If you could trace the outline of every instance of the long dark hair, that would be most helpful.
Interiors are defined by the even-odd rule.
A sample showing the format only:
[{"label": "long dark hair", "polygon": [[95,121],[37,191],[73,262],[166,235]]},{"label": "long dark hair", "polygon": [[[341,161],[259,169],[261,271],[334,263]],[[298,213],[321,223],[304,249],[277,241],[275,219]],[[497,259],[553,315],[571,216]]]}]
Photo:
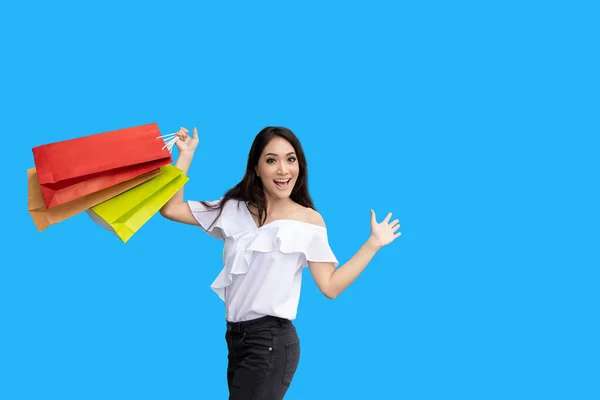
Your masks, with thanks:
[{"label": "long dark hair", "polygon": [[201,201],[206,207],[212,210],[220,209],[219,213],[211,225],[219,218],[227,201],[232,199],[247,202],[258,210],[259,226],[262,226],[266,220],[266,201],[263,187],[261,179],[256,174],[256,168],[258,164],[260,156],[266,146],[273,138],[278,137],[284,138],[291,144],[294,149],[299,166],[299,174],[290,196],[293,201],[305,207],[315,209],[308,190],[308,175],[306,158],[299,140],[296,136],[289,128],[269,126],[261,130],[257,135],[254,140],[249,153],[245,175],[239,183],[227,191],[219,202],[215,204],[210,204],[205,201]]}]

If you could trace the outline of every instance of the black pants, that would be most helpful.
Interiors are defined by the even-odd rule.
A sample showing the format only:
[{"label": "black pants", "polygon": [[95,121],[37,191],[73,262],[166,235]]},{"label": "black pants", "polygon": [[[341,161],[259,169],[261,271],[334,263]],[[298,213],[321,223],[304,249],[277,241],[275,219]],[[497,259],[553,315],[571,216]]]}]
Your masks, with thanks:
[{"label": "black pants", "polygon": [[226,338],[228,349],[228,361],[227,377],[230,395],[229,400],[282,400],[289,387],[299,362],[300,352],[300,344],[296,329],[290,320],[268,316],[252,320],[234,323],[227,322]]}]

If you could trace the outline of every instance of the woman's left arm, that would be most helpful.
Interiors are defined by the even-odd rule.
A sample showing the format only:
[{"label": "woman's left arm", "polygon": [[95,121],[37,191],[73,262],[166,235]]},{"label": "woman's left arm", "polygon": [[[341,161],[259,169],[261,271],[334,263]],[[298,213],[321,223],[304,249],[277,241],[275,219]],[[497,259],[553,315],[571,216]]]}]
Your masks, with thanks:
[{"label": "woman's left arm", "polygon": [[[308,262],[312,276],[321,292],[327,297],[331,299],[335,298],[342,292],[360,275],[377,252],[384,246],[390,243],[400,236],[401,232],[395,233],[400,227],[399,219],[389,222],[392,215],[390,212],[381,223],[377,223],[375,212],[371,209],[371,234],[369,238],[353,256],[342,266],[335,270],[333,263],[325,262]],[[324,222],[320,214],[315,212],[312,218],[314,223],[324,226]]]}]

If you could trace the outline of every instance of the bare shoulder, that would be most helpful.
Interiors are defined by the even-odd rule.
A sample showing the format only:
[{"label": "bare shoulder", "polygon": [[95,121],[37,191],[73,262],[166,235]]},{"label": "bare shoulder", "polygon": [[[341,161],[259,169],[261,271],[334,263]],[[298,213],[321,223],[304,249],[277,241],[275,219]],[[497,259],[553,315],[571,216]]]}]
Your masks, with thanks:
[{"label": "bare shoulder", "polygon": [[305,210],[304,217],[304,221],[308,223],[320,226],[325,227],[325,222],[323,218],[319,212],[315,210],[310,208],[306,208]]}]

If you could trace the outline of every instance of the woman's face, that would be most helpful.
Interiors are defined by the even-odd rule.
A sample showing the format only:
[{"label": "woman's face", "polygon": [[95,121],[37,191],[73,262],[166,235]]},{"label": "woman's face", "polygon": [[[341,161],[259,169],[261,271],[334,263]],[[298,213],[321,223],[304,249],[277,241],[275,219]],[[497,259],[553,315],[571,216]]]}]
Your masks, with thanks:
[{"label": "woman's face", "polygon": [[293,147],[286,139],[279,137],[274,137],[267,145],[260,156],[256,169],[256,173],[262,181],[264,190],[268,197],[281,199],[289,197],[296,182],[299,172],[299,164]]}]

